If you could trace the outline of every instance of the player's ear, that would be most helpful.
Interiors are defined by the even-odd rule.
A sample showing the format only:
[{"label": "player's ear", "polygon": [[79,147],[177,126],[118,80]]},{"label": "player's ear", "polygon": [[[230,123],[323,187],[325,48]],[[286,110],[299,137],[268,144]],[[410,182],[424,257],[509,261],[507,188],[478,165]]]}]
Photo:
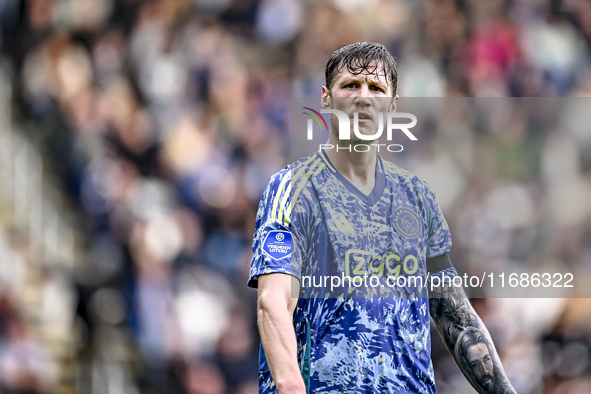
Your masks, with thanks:
[{"label": "player's ear", "polygon": [[392,101],[390,105],[389,112],[395,112],[397,108],[397,105],[399,97],[400,96],[396,95],[392,98]]},{"label": "player's ear", "polygon": [[330,90],[325,86],[323,86],[322,89],[321,104],[323,108],[330,108]]}]

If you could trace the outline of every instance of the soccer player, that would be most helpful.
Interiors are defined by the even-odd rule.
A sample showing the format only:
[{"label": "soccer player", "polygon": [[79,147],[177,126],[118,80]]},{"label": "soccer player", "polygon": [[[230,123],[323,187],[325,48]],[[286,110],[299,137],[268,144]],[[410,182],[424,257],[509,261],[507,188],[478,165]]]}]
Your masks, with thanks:
[{"label": "soccer player", "polygon": [[[390,279],[415,276],[438,283],[457,276],[448,255],[452,243],[449,229],[431,188],[416,176],[381,158],[367,139],[379,129],[379,113],[396,111],[397,65],[384,46],[372,43],[356,43],[335,51],[325,67],[326,85],[322,89],[321,103],[323,108],[343,111],[358,125],[350,140],[339,140],[337,118],[331,114],[329,139],[325,147],[337,147],[341,149],[323,149],[290,165],[272,176],[260,202],[253,244],[253,256],[248,285],[258,289],[258,322],[261,338],[259,386],[262,393],[436,393],[430,352],[430,316],[435,323],[446,346],[473,387],[480,393],[514,393],[499,359],[489,334],[460,287],[436,286],[426,295],[426,286],[400,289],[394,294]],[[332,292],[315,288],[318,279],[349,279]],[[351,279],[364,280],[364,286],[351,285]],[[475,348],[475,342],[467,339],[476,335],[481,346]],[[355,148],[362,143],[371,147],[368,151]]]}]

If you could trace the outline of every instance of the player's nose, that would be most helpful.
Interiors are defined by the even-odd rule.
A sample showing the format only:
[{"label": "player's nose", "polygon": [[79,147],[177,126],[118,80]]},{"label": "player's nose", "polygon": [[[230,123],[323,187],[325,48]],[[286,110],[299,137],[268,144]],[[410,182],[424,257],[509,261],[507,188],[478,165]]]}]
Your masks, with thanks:
[{"label": "player's nose", "polygon": [[363,83],[357,91],[356,94],[356,98],[355,103],[358,105],[363,105],[367,106],[371,105],[371,102],[370,97],[371,93],[367,84]]},{"label": "player's nose", "polygon": [[362,83],[359,90],[358,91],[358,96],[361,97],[369,97],[370,93],[369,87],[367,83]]}]

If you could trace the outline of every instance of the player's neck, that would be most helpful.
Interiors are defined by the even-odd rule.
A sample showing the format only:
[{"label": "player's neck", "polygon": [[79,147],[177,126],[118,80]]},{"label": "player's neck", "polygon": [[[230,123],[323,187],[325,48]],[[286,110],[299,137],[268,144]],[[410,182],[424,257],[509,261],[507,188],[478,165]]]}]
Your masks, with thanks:
[{"label": "player's neck", "polygon": [[377,156],[375,150],[371,150],[367,152],[350,152],[347,150],[341,150],[331,149],[326,151],[328,157],[335,168],[340,173],[363,193],[367,195],[371,194],[374,188],[376,180],[376,166]]}]

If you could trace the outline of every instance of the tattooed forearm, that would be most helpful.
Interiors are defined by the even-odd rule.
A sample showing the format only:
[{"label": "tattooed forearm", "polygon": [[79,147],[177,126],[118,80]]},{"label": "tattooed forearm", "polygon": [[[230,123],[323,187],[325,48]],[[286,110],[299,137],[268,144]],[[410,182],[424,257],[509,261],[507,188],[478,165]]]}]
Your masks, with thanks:
[{"label": "tattooed forearm", "polygon": [[[462,288],[448,285],[434,287],[430,294],[430,313],[445,345],[452,355],[463,373],[475,389],[480,393],[492,393],[497,394],[516,393],[508,380],[488,331],[471,305]],[[444,271],[446,276],[451,275],[452,279],[457,274],[454,268],[449,268]]]}]

